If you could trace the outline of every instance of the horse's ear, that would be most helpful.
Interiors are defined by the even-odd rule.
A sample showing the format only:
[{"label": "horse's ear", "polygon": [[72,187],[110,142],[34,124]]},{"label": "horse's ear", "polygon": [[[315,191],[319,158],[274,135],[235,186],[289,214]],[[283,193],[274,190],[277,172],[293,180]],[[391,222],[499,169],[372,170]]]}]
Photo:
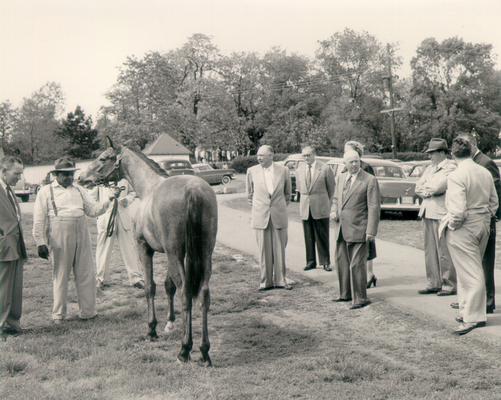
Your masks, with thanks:
[{"label": "horse's ear", "polygon": [[105,147],[109,148],[107,147],[115,148],[111,139],[109,136],[106,136],[105,139]]}]

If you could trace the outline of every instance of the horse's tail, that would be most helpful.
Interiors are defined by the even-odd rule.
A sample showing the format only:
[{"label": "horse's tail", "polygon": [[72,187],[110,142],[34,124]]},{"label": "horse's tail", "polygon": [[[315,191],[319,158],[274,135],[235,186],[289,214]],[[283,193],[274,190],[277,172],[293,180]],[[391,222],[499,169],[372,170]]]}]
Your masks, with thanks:
[{"label": "horse's tail", "polygon": [[207,238],[204,237],[203,230],[203,219],[204,201],[203,194],[195,190],[188,189],[185,196],[186,206],[186,221],[185,236],[186,252],[185,269],[186,267],[185,283],[192,296],[196,297],[199,293],[205,272],[204,263],[204,256],[207,256],[204,251],[206,244]]}]

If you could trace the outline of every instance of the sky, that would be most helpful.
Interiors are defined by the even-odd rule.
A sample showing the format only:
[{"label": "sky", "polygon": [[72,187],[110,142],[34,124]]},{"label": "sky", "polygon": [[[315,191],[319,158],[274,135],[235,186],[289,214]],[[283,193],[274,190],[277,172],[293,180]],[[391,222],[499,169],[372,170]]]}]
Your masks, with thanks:
[{"label": "sky", "polygon": [[[140,57],[149,51],[165,52],[182,46],[193,33],[203,33],[210,36],[223,54],[239,51],[265,52],[275,45],[291,52],[313,57],[318,47],[318,41],[349,28],[359,31],[365,30],[382,42],[398,43],[404,64],[399,74],[405,76],[410,74],[410,61],[422,40],[431,36],[441,40],[455,36],[461,37],[468,42],[493,44],[493,54],[501,54],[501,1],[497,0],[181,0],[0,0],[0,102],[10,100],[15,106],[48,81],[59,82],[65,94],[67,113],[79,105],[95,117],[100,106],[107,104],[105,94],[115,83],[120,66],[130,54]],[[499,69],[501,56],[496,59]]]}]

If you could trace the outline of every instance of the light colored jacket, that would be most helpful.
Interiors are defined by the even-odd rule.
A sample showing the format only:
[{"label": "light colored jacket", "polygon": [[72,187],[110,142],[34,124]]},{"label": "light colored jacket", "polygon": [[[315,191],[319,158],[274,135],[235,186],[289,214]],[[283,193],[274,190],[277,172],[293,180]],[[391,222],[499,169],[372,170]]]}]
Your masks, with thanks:
[{"label": "light colored jacket", "polygon": [[336,242],[342,229],[342,237],[347,242],[365,242],[367,234],[376,236],[380,217],[380,194],[377,179],[373,176],[362,170],[360,170],[357,177],[346,194],[343,199],[343,192],[348,173],[340,174],[333,201],[332,213],[336,222],[334,225],[334,239]]},{"label": "light colored jacket", "polygon": [[495,188],[493,178],[487,169],[476,163],[470,157],[458,163],[457,169],[449,174],[447,181],[447,189],[445,202],[447,210],[447,214],[444,220],[448,221],[450,226],[457,228],[461,226],[466,219],[471,215],[485,214],[489,216],[494,216],[498,207],[498,199]]},{"label": "light colored jacket", "polygon": [[[127,180],[123,179],[118,182],[118,186],[123,188],[118,198],[118,205],[116,218],[119,219],[123,227],[126,231],[130,231],[132,229],[131,206],[137,196],[135,192]],[[99,202],[103,199],[107,199],[113,195],[113,190],[110,188],[102,186],[96,186],[90,193],[95,201]],[[113,202],[112,201],[105,213],[98,217],[97,222],[97,227],[98,231],[103,231],[107,229],[108,223],[113,207]],[[120,204],[120,200],[125,198],[127,199],[127,206],[125,207]]]},{"label": "light colored jacket", "polygon": [[445,195],[447,187],[447,176],[456,169],[457,165],[453,160],[445,159],[436,166],[432,164],[427,167],[421,177],[416,184],[415,193],[423,199],[419,213],[419,217],[430,219],[439,220],[443,218],[447,212],[445,205]]},{"label": "light colored jacket", "polygon": [[287,228],[288,224],[287,205],[289,204],[291,192],[291,182],[288,168],[275,164],[273,165],[273,193],[270,195],[266,187],[263,168],[259,165],[253,166],[247,170],[246,189],[249,202],[252,204],[251,217],[251,227],[255,229],[266,229],[271,218],[274,228],[279,229],[283,229]]},{"label": "light colored jacket", "polygon": [[311,182],[309,190],[306,184],[306,177],[308,170],[308,165],[302,162],[296,172],[296,185],[297,189],[300,193],[300,215],[303,220],[308,220],[310,211],[313,219],[329,218],[332,199],[334,195],[335,185],[335,179],[331,169],[326,165],[317,160],[312,171]]}]

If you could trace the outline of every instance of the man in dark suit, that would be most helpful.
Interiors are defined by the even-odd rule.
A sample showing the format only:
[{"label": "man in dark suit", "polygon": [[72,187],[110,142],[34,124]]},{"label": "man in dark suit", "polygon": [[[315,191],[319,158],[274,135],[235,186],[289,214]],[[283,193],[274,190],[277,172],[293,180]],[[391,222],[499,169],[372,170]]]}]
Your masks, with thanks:
[{"label": "man in dark suit", "polygon": [[0,331],[1,335],[10,334],[19,334],[23,332],[20,323],[22,308],[23,265],[27,255],[21,227],[21,212],[14,193],[11,187],[17,183],[23,172],[23,164],[21,160],[15,157],[7,156],[0,161]]},{"label": "man in dark suit", "polygon": [[347,171],[340,176],[335,192],[332,209],[331,217],[336,223],[334,227],[334,237],[336,241],[336,256],[340,289],[340,296],[336,301],[354,301],[350,309],[358,309],[370,304],[367,295],[367,272],[366,268],[367,252],[367,242],[374,239],[376,235],[380,216],[380,197],[379,188],[376,178],[360,169],[360,155],[355,151],[351,150],[344,153],[344,160]]},{"label": "man in dark suit", "polygon": [[329,218],[332,198],[334,194],[335,184],[335,179],[331,169],[326,165],[316,160],[315,150],[310,146],[306,146],[302,151],[305,162],[301,164],[296,173],[296,181],[298,190],[301,194],[300,199],[300,216],[302,220],[306,251],[306,262],[305,271],[316,268],[316,248],[318,251],[319,263],[325,271],[332,271],[330,264],[329,237]]},{"label": "man in dark suit", "polygon": [[[501,219],[501,207],[497,209],[496,215],[491,218],[490,227],[490,234],[488,240],[486,249],[483,257],[482,264],[485,278],[487,299],[486,308],[487,313],[493,313],[495,309],[495,288],[494,273],[495,263],[496,241],[496,220]],[[474,135],[466,133],[458,136],[470,142],[473,161],[487,169],[490,173],[493,179],[495,188],[499,199],[501,199],[501,185],[499,169],[493,161],[486,155],[479,150],[477,146],[477,141]]]}]

